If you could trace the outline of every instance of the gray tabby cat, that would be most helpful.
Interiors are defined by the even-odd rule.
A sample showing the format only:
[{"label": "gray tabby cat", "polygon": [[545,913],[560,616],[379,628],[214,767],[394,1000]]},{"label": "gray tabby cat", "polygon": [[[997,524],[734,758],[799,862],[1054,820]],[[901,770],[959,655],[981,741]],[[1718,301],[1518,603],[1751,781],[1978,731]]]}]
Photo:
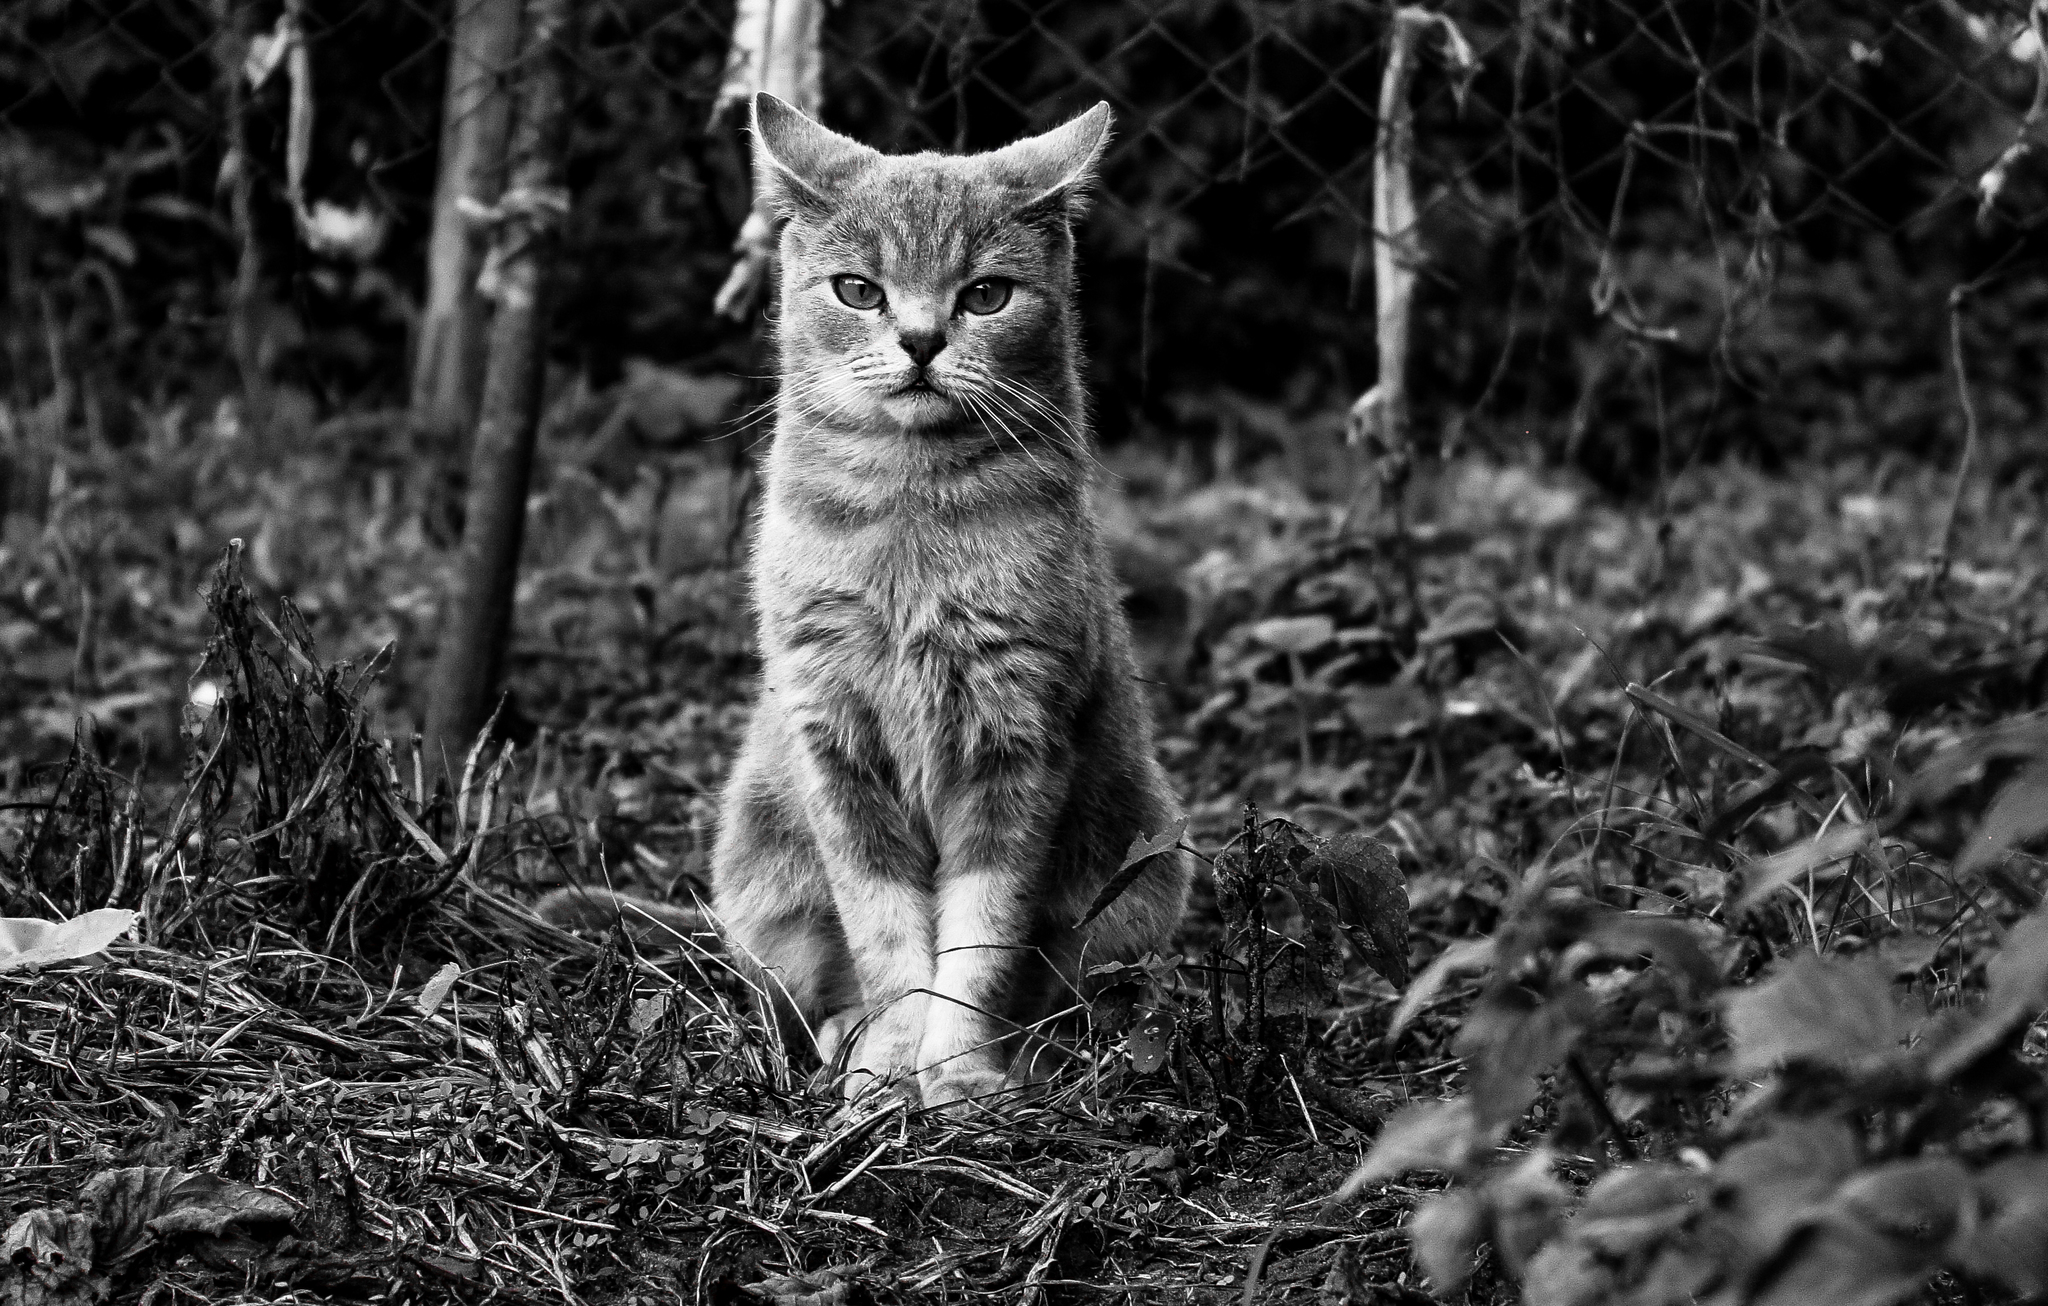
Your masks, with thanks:
[{"label": "gray tabby cat", "polygon": [[1083,929],[1075,927],[1135,837],[1167,830],[1178,810],[1153,748],[1118,591],[1091,513],[1092,454],[1079,375],[1073,229],[1110,127],[1105,104],[1053,131],[980,156],[886,156],[828,130],[765,94],[754,100],[755,185],[782,219],[778,335],[782,380],[752,570],[764,667],[757,706],[725,796],[713,864],[715,907],[731,951],[749,966],[787,1038],[807,1033],[827,1060],[844,1059],[849,1094],[883,1081],[941,1107],[1001,1092],[1026,1031],[1073,1001],[1088,966],[1139,957],[1165,943],[1184,912],[1189,870],[1178,853],[1154,859],[1113,905]]}]

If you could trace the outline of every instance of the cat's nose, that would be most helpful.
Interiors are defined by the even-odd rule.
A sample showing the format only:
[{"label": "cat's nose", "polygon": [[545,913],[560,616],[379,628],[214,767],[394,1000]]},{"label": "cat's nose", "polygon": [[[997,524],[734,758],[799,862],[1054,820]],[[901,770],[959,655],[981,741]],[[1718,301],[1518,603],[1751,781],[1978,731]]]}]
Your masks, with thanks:
[{"label": "cat's nose", "polygon": [[915,364],[921,368],[927,366],[945,346],[945,336],[942,330],[935,327],[913,329],[907,328],[899,331],[899,343]]}]

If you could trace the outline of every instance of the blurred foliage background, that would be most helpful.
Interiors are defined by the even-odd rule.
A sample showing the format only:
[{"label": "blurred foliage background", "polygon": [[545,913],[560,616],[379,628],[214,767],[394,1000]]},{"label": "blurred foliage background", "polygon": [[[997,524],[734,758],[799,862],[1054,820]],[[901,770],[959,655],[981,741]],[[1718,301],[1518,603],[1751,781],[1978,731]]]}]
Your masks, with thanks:
[{"label": "blurred foliage background", "polygon": [[[1541,452],[1625,490],[1698,456],[1770,460],[1854,451],[1945,455],[1960,434],[1943,317],[1951,289],[1969,285],[1963,340],[1991,441],[2015,456],[2041,409],[2041,167],[2008,152],[2029,149],[2040,52],[2022,0],[1917,0],[1912,4],[1753,0],[1459,0],[1444,6],[1479,58],[1468,79],[1427,58],[1415,90],[1417,185],[1425,260],[1412,376],[1424,439]],[[322,249],[295,233],[285,180],[295,94],[286,75],[249,76],[286,9],[282,0],[20,0],[0,16],[0,169],[8,210],[6,392],[13,424],[68,379],[97,440],[129,440],[138,410],[210,410],[245,380],[226,365],[231,316],[246,313],[280,439],[299,439],[321,419],[398,405],[423,281],[450,13],[422,0],[290,0],[311,64],[305,193],[334,228]],[[1264,445],[1329,422],[1374,377],[1369,174],[1389,8],[1356,0],[1140,0],[1134,3],[905,0],[836,5],[826,16],[825,116],[886,148],[987,148],[1109,98],[1119,130],[1088,244],[1089,330],[1105,435]],[[763,371],[756,328],[709,311],[748,201],[733,117],[712,114],[733,7],[699,1],[607,0],[579,8],[568,286],[553,328],[561,385],[612,386],[633,359],[696,370]],[[223,197],[239,170],[254,178],[249,231],[237,233]],[[250,304],[233,302],[237,266],[253,252],[260,285]]]}]

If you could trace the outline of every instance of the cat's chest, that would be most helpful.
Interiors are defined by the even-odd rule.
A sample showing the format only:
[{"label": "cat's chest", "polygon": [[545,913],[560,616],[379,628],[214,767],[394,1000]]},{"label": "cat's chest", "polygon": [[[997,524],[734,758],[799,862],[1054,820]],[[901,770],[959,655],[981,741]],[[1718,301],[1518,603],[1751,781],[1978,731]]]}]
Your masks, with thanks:
[{"label": "cat's chest", "polygon": [[898,529],[790,537],[763,559],[760,601],[769,654],[788,653],[830,674],[903,679],[914,685],[921,676],[954,674],[960,664],[999,655],[1019,641],[1037,643],[1040,628],[1056,620],[1057,604],[1047,601],[1070,588],[1056,560],[1020,533],[997,530],[979,536]]}]

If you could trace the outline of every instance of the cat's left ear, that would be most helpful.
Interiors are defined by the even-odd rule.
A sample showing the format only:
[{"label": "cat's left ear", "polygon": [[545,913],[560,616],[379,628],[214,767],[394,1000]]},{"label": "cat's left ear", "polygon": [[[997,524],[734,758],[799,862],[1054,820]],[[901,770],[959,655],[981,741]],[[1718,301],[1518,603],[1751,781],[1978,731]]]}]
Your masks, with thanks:
[{"label": "cat's left ear", "polygon": [[1054,130],[1016,142],[993,153],[988,161],[1007,182],[1026,196],[1018,211],[1019,216],[1042,210],[1048,213],[1064,210],[1069,216],[1076,216],[1087,191],[1093,182],[1110,134],[1112,114],[1108,102],[1101,102],[1079,116]]}]

